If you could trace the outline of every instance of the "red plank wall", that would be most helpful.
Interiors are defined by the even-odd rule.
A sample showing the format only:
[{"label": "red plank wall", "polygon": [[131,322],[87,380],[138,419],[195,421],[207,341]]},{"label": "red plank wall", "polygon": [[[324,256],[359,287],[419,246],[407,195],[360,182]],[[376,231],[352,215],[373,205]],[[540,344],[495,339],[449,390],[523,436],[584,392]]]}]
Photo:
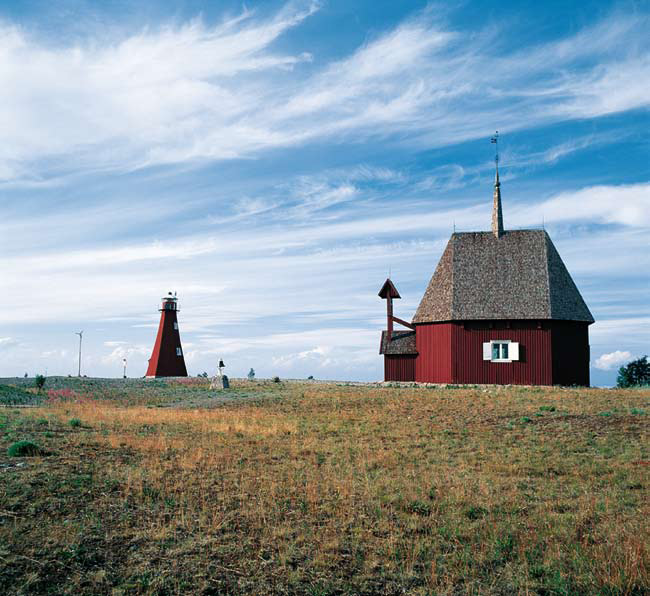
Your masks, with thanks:
[{"label": "red plank wall", "polygon": [[553,384],[589,386],[590,382],[590,373],[589,369],[590,351],[588,335],[588,325],[582,322],[554,321],[552,325],[552,348]]},{"label": "red plank wall", "polygon": [[[536,322],[522,322],[512,321],[509,327],[501,322],[495,323],[493,328],[489,328],[489,323],[482,322],[454,323],[452,333],[453,360],[452,375],[454,383],[545,385],[553,385],[553,374],[551,353],[551,330],[547,324],[538,329]],[[483,360],[483,342],[501,339],[519,342],[520,352],[518,361],[502,363]]]},{"label": "red plank wall", "polygon": [[416,362],[415,378],[419,382],[446,383],[452,382],[452,347],[451,340],[453,323],[436,323],[432,324],[416,325],[416,347],[419,355]]},{"label": "red plank wall", "polygon": [[416,356],[406,355],[399,356],[393,355],[386,355],[384,358],[384,367],[385,365],[384,378],[387,381],[415,381],[415,368]]},{"label": "red plank wall", "polygon": [[[419,382],[473,384],[562,385],[589,385],[589,349],[587,324],[561,321],[472,321],[466,322],[423,324],[416,326],[416,344],[419,355],[415,361],[415,380]],[[483,342],[500,339],[515,341],[520,345],[519,361],[504,363],[483,360]],[[410,373],[397,368],[397,361],[389,365],[387,357],[385,363],[386,380],[410,380]]]},{"label": "red plank wall", "polygon": [[183,356],[178,356],[176,352],[176,348],[181,346],[180,334],[177,328],[177,310],[162,310],[161,317],[155,345],[151,356],[146,374],[147,377],[167,377],[178,376],[187,377],[187,372]]}]

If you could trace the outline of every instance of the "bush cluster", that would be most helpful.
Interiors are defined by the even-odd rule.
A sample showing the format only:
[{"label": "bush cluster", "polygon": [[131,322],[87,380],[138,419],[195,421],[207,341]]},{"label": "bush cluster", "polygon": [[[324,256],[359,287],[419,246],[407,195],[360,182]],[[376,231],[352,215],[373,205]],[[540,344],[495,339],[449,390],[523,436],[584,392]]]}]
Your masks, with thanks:
[{"label": "bush cluster", "polygon": [[617,379],[617,386],[621,388],[626,388],[639,386],[650,385],[650,362],[648,362],[647,356],[643,356],[643,357],[630,362],[619,369]]}]

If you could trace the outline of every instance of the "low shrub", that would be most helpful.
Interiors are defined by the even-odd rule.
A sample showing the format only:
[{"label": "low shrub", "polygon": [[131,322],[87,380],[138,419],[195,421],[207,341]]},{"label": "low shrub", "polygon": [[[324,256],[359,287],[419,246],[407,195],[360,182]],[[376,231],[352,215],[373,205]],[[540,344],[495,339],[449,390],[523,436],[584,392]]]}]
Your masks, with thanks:
[{"label": "low shrub", "polygon": [[483,517],[487,514],[487,509],[481,506],[470,506],[465,512],[466,517],[471,520],[475,520],[479,519]]},{"label": "low shrub", "polygon": [[7,450],[7,454],[12,457],[20,457],[37,456],[42,454],[41,449],[34,443],[30,441],[24,440],[12,444]]},{"label": "low shrub", "polygon": [[414,500],[406,506],[406,512],[413,513],[422,516],[430,516],[432,509],[431,505],[422,501],[418,500]]},{"label": "low shrub", "polygon": [[73,418],[69,420],[69,425],[74,428],[81,427],[82,424],[80,419],[76,418]]}]

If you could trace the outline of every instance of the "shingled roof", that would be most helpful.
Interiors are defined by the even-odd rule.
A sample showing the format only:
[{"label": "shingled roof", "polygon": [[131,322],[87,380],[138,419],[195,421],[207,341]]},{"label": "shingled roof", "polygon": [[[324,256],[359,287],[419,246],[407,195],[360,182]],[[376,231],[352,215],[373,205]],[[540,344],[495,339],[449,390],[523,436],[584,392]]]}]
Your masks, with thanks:
[{"label": "shingled roof", "polygon": [[379,353],[389,355],[417,355],[415,331],[410,330],[405,332],[401,330],[392,332],[391,341],[387,342],[388,338],[387,332],[385,329],[382,333]]},{"label": "shingled roof", "polygon": [[503,231],[501,237],[489,232],[453,233],[450,239],[413,319],[414,324],[447,321],[517,319],[544,319],[595,322],[550,238],[544,230]]}]

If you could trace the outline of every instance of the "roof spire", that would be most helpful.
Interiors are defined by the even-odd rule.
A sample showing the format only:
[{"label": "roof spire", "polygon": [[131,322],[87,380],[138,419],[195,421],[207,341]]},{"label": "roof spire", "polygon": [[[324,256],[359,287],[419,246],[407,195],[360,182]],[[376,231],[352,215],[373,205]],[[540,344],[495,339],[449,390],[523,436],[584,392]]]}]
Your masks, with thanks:
[{"label": "roof spire", "polygon": [[495,134],[491,139],[491,143],[495,144],[495,171],[496,169],[493,200],[492,223],[492,231],[497,238],[501,237],[504,233],[502,212],[498,164],[499,160],[498,147],[498,138],[499,134],[497,130]]}]

